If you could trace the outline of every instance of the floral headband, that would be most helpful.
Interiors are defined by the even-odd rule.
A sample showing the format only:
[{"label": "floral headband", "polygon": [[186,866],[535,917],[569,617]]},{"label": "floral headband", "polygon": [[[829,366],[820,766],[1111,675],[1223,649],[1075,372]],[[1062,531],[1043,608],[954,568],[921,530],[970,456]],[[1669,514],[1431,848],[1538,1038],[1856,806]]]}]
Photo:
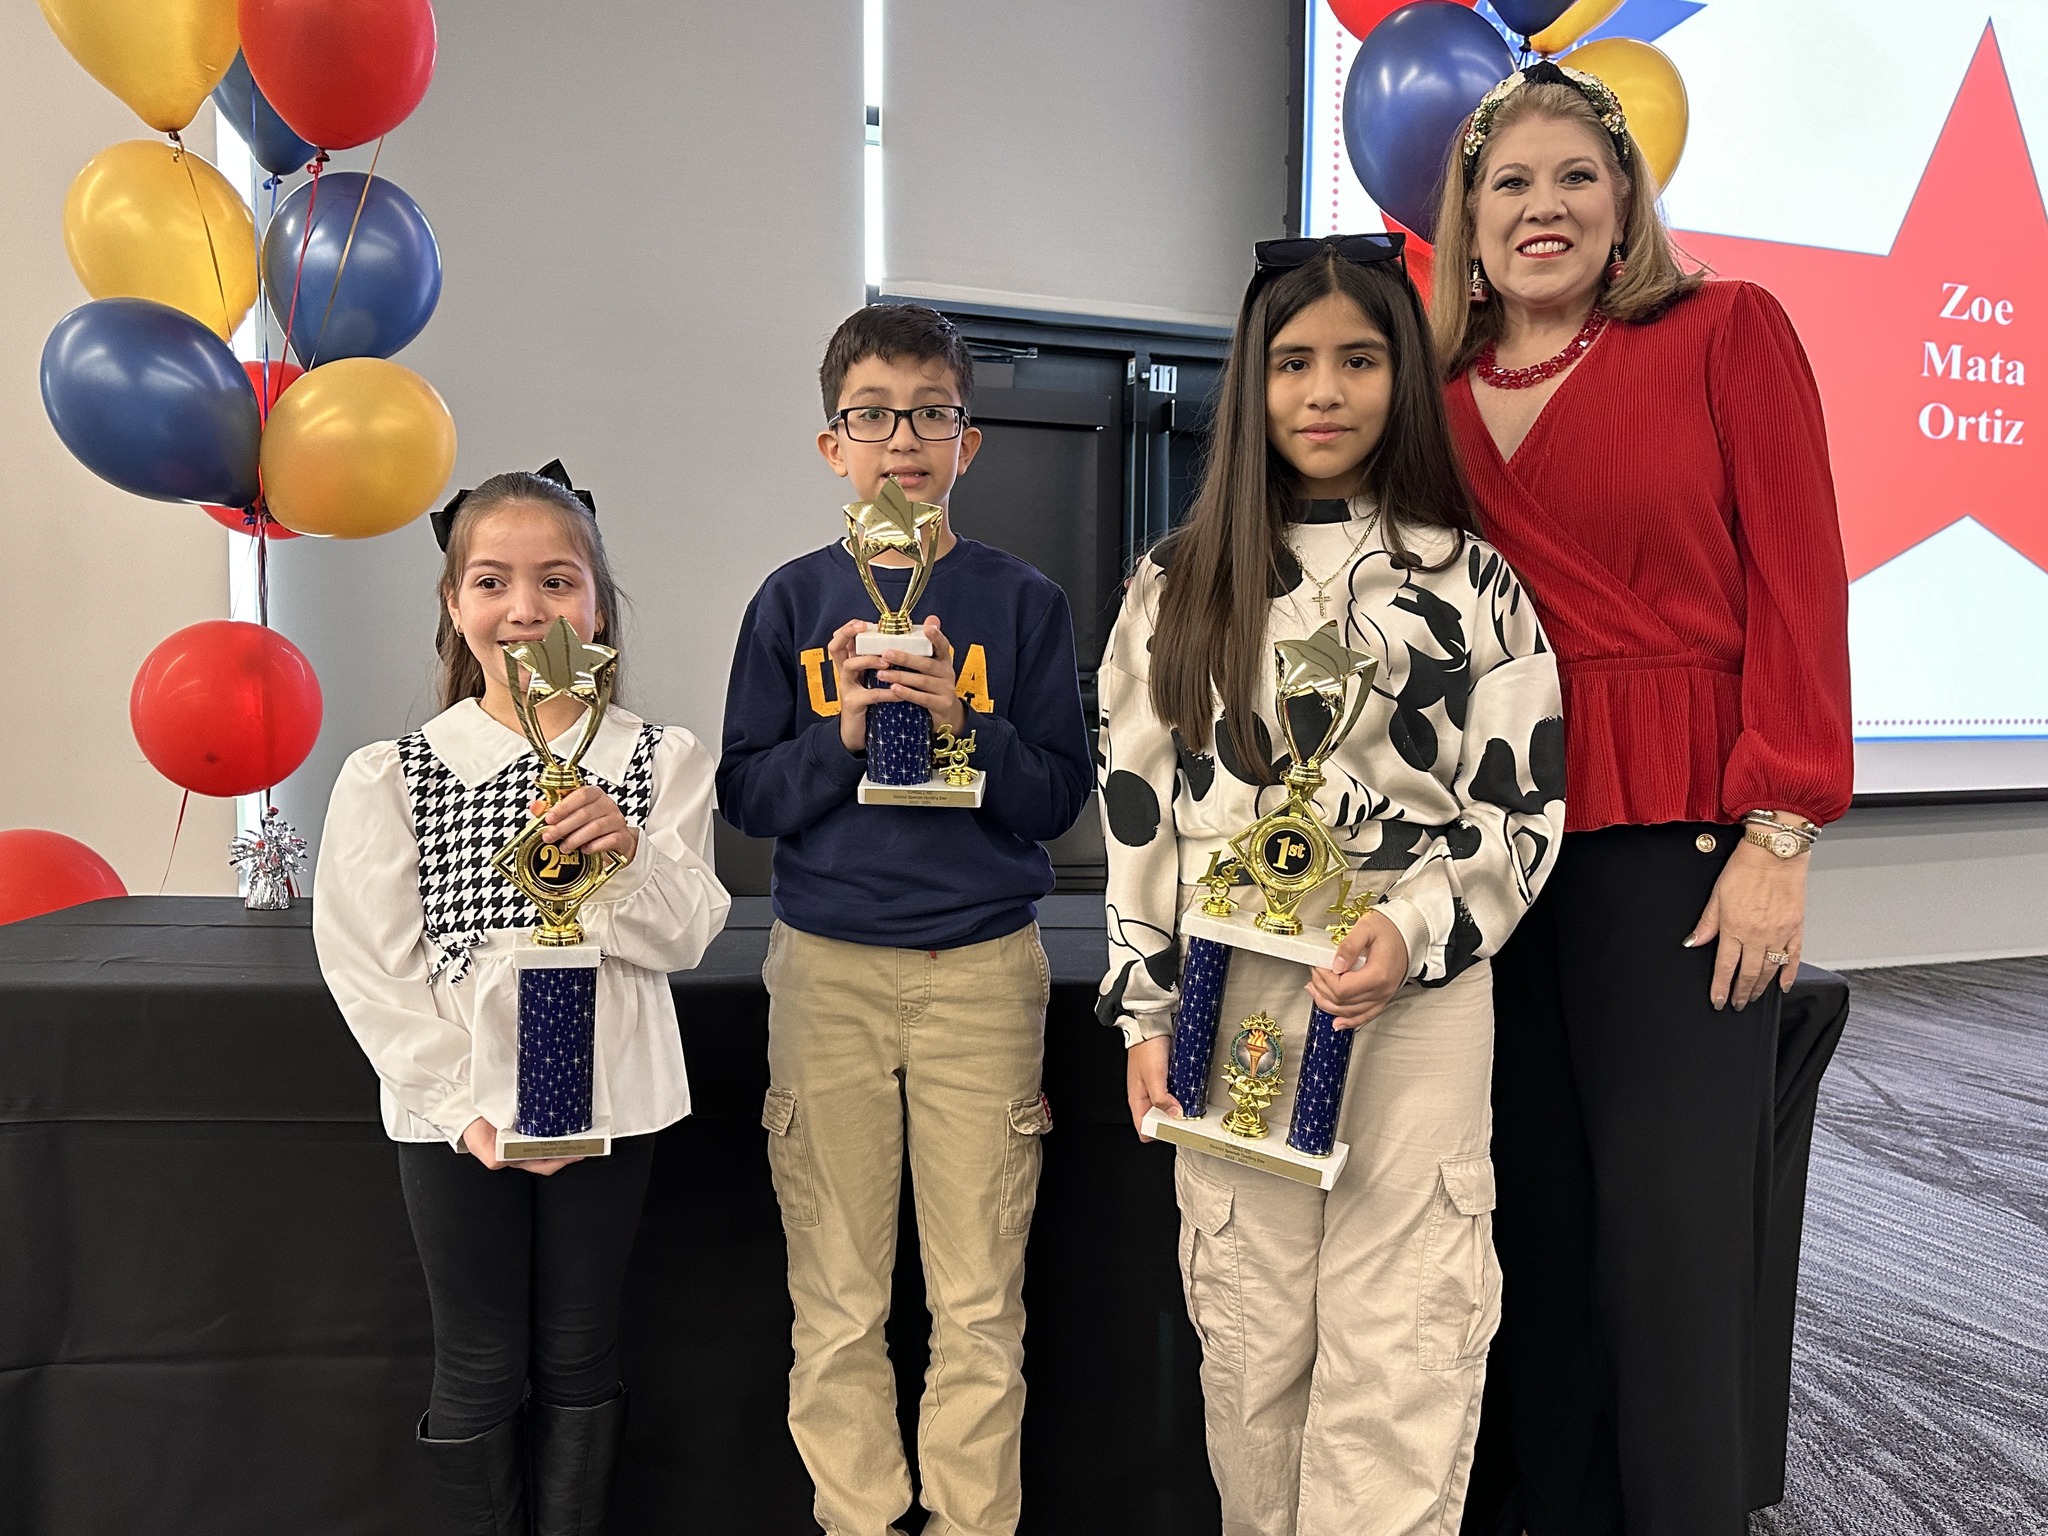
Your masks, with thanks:
[{"label": "floral headband", "polygon": [[1474,110],[1463,140],[1463,175],[1468,189],[1475,179],[1480,154],[1491,133],[1499,108],[1525,84],[1561,84],[1576,91],[1589,103],[1612,142],[1619,163],[1626,167],[1630,160],[1630,145],[1626,120],[1618,97],[1606,83],[1591,73],[1559,66],[1547,58],[1511,75],[1490,90]]}]

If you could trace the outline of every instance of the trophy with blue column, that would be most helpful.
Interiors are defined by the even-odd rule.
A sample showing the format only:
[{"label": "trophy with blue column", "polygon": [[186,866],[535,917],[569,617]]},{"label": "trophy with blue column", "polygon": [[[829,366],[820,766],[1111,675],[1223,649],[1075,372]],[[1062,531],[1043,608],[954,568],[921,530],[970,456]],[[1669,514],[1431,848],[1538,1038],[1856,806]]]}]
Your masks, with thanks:
[{"label": "trophy with blue column", "polygon": [[[1209,890],[1180,919],[1185,945],[1180,999],[1169,1061],[1168,1089],[1185,1112],[1181,1118],[1155,1107],[1143,1120],[1145,1134],[1327,1190],[1335,1184],[1349,1151],[1336,1137],[1355,1032],[1336,1029],[1329,1013],[1311,1006],[1298,1050],[1287,1045],[1285,1025],[1264,1013],[1250,1015],[1234,1029],[1220,1075],[1232,1107],[1212,1111],[1207,1101],[1231,955],[1245,948],[1311,967],[1329,967],[1336,948],[1380,893],[1354,889],[1350,868],[1313,802],[1326,762],[1353,730],[1369,699],[1378,660],[1345,646],[1333,621],[1305,640],[1275,643],[1277,717],[1292,757],[1281,802],[1212,856],[1202,883]],[[1291,1118],[1283,1142],[1275,1143],[1263,1116],[1281,1091],[1285,1063],[1299,1056]],[[1321,931],[1308,932],[1300,914],[1305,904],[1327,889],[1331,898],[1321,914],[1330,920]],[[1304,742],[1297,732],[1318,715],[1324,721],[1316,741]],[[1257,909],[1231,893],[1245,884],[1257,895]]]},{"label": "trophy with blue column", "polygon": [[[848,547],[862,583],[880,613],[876,627],[855,637],[856,654],[879,655],[891,650],[927,657],[933,654],[930,638],[909,617],[929,582],[944,527],[944,509],[936,504],[912,502],[894,480],[884,480],[873,501],[847,505]],[[940,727],[936,761],[934,722],[925,707],[898,699],[871,705],[866,714],[866,771],[857,789],[858,804],[978,808],[983,802],[986,774],[965,765],[973,746],[973,733],[957,738]],[[893,605],[886,599],[869,565],[883,553],[899,554],[912,561],[903,601]]]},{"label": "trophy with blue column", "polygon": [[[568,851],[544,840],[545,809],[494,856],[491,865],[532,901],[542,921],[514,947],[513,962],[517,975],[516,1108],[512,1126],[500,1129],[496,1156],[506,1162],[601,1155],[610,1151],[610,1135],[593,1123],[597,975],[604,958],[599,946],[587,942],[577,916],[583,904],[628,861],[615,852]],[[541,639],[505,648],[508,682],[522,731],[542,763],[536,791],[549,810],[584,782],[578,765],[594,740],[612,698],[618,655],[612,648],[584,643],[565,619],[559,617]],[[587,709],[581,734],[568,756],[557,756],[537,715],[539,706],[556,697],[574,698]]]}]

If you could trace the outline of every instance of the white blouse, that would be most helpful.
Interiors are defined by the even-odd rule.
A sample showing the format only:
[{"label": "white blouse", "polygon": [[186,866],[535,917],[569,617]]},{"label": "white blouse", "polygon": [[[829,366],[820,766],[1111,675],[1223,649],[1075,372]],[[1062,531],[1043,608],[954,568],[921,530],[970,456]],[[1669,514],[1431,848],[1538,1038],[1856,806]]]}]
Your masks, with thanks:
[{"label": "white blouse", "polygon": [[[1478,538],[1425,529],[1407,533],[1412,552],[1433,563],[1456,554],[1438,571],[1407,568],[1390,553],[1363,497],[1349,505],[1326,503],[1339,520],[1295,524],[1268,621],[1268,640],[1302,639],[1334,620],[1346,645],[1380,659],[1371,698],[1351,733],[1328,762],[1314,802],[1363,889],[1385,895],[1377,909],[1403,933],[1413,981],[1438,986],[1500,949],[1553,868],[1564,819],[1564,752],[1557,668],[1533,606],[1500,555]],[[1122,1030],[1127,1044],[1172,1032],[1182,954],[1178,923],[1211,854],[1285,798],[1286,790],[1239,760],[1219,706],[1205,751],[1192,752],[1152,710],[1148,655],[1162,583],[1175,579],[1159,551],[1139,561],[1097,678],[1102,712],[1098,751],[1108,859],[1109,967],[1098,1002],[1098,1017]],[[1269,686],[1259,690],[1252,732],[1269,753],[1269,777],[1281,778],[1290,762]]]},{"label": "white blouse", "polygon": [[[428,938],[420,884],[420,848],[398,743],[384,740],[361,748],[346,761],[332,792],[316,870],[313,930],[322,970],[340,1011],[379,1075],[384,1128],[394,1141],[459,1143],[466,1126],[479,1115],[499,1128],[511,1124],[515,1106],[517,978],[510,959],[523,928],[491,928],[461,965]],[[653,749],[651,798],[634,857],[582,908],[581,924],[606,957],[598,972],[594,1112],[616,1137],[654,1132],[689,1113],[689,1093],[668,972],[694,967],[726,919],[730,900],[710,864],[714,759],[688,730],[666,725]],[[526,740],[468,699],[424,725],[425,745],[465,787],[476,790],[521,758],[539,768]],[[608,712],[582,765],[613,784],[624,781],[645,722],[616,706]],[[565,753],[580,733],[581,721],[554,744]],[[512,822],[494,835],[500,845],[524,823]]]}]

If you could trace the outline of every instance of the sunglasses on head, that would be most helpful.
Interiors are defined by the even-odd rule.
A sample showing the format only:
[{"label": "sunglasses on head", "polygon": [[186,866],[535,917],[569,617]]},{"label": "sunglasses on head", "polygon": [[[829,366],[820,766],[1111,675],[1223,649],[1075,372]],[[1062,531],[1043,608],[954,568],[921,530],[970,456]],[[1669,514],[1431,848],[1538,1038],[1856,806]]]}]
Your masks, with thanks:
[{"label": "sunglasses on head", "polygon": [[1303,267],[1333,250],[1339,260],[1360,266],[1399,263],[1405,278],[1405,234],[1395,232],[1335,235],[1318,238],[1286,238],[1259,242],[1255,246],[1255,285],[1278,273]]}]

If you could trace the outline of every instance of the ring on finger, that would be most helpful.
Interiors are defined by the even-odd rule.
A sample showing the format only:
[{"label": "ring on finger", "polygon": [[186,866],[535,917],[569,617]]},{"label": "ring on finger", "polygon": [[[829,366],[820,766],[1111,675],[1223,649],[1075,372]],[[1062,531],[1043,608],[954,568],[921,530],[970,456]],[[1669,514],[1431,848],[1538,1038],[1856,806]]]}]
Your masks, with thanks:
[{"label": "ring on finger", "polygon": [[1764,953],[1765,962],[1770,965],[1780,967],[1787,965],[1791,958],[1789,951],[1778,949],[1767,949]]}]

